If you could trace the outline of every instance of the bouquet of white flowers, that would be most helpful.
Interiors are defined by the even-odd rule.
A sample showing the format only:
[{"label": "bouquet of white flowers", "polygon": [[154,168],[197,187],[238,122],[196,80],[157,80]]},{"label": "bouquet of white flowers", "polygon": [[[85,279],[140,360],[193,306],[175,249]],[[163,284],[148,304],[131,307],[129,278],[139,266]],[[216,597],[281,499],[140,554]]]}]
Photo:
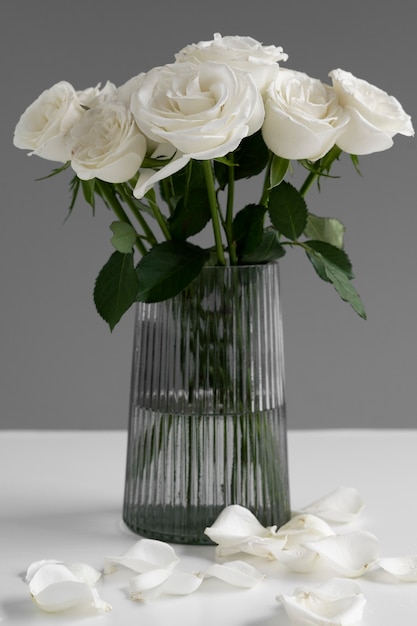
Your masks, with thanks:
[{"label": "bouquet of white flowers", "polygon": [[[304,197],[313,181],[329,175],[333,163],[346,151],[357,168],[359,155],[388,149],[395,134],[414,135],[411,119],[393,96],[339,68],[330,72],[331,86],[303,73],[278,66],[288,58],[281,47],[263,45],[250,37],[213,35],[213,40],[187,46],[175,56],[175,62],[137,75],[118,88],[112,83],[79,91],[63,80],[42,93],[24,112],[15,128],[14,145],[44,158],[62,163],[52,174],[73,168],[71,210],[81,189],[85,199],[93,208],[98,195],[118,218],[111,225],[114,252],[98,275],[93,294],[98,312],[112,328],[135,301],[151,302],[167,299],[181,292],[200,272],[205,265],[229,265],[267,263],[281,258],[289,246],[303,249],[320,278],[332,284],[343,300],[347,300],[360,316],[366,317],[363,305],[352,283],[352,265],[343,248],[344,226],[337,220],[316,215],[308,211]],[[235,210],[234,193],[236,181],[264,173],[259,202]],[[212,222],[213,245],[206,250],[189,240]],[[299,189],[286,180],[295,161],[306,169],[306,179]]]}]

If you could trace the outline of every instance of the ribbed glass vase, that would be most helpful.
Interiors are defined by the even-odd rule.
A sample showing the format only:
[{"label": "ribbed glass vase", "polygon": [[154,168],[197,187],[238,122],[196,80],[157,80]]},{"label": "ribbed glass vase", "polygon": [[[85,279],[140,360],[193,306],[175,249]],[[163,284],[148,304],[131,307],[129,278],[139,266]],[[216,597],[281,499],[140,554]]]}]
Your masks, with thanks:
[{"label": "ribbed glass vase", "polygon": [[124,520],[130,529],[145,537],[180,543],[211,543],[204,533],[226,505],[239,504],[251,510],[263,525],[280,525],[288,520],[290,511],[288,477],[284,384],[283,346],[278,263],[264,265],[229,267],[207,267],[191,285],[176,297],[157,303],[138,303],[135,324],[124,508]]}]

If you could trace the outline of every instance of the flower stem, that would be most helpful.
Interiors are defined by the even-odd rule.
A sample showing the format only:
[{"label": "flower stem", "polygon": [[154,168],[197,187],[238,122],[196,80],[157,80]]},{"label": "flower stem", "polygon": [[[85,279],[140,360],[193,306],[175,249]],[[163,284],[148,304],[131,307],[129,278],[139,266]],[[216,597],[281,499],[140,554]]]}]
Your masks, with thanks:
[{"label": "flower stem", "polygon": [[[233,164],[228,167],[228,187],[226,211],[225,231],[228,243],[231,265],[237,265],[236,244],[233,240],[233,217],[234,199],[235,181]],[[231,153],[228,158],[233,162],[233,153]]]},{"label": "flower stem", "polygon": [[162,232],[166,239],[167,240],[171,240],[172,238],[168,228],[167,223],[165,218],[162,214],[157,203],[154,189],[152,189],[147,192],[146,196],[148,200],[155,217]]},{"label": "flower stem", "polygon": [[262,195],[260,201],[260,205],[267,206],[271,189],[270,188],[270,174],[273,157],[273,153],[270,152],[268,163],[265,172]]},{"label": "flower stem", "polygon": [[[97,179],[95,183],[99,190],[99,193],[103,199],[107,204],[113,211],[120,221],[129,224],[133,229],[136,233],[136,230],[132,224],[128,216],[120,203],[116,197],[111,186],[110,185]],[[137,249],[142,255],[148,251],[142,242],[138,237],[135,244]]]},{"label": "flower stem", "polygon": [[115,185],[117,190],[127,205],[131,210],[136,219],[140,225],[148,241],[153,245],[157,244],[157,240],[152,231],[140,211],[137,207],[133,198],[129,191],[127,191],[123,183]]},{"label": "flower stem", "polygon": [[211,161],[207,160],[203,160],[202,162],[205,179],[210,207],[214,237],[216,246],[217,257],[219,265],[226,265],[226,263],[221,235],[219,215],[219,208],[216,196]]},{"label": "flower stem", "polygon": [[299,192],[302,196],[306,196],[305,195],[312,184],[315,180],[317,178],[318,174],[314,172],[310,172],[306,178],[304,182],[300,188]]}]

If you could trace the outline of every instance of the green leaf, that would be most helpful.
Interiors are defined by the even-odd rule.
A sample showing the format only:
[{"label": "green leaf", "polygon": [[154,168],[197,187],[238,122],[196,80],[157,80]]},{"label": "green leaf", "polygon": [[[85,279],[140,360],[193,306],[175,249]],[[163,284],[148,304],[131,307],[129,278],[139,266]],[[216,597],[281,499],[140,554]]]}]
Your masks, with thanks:
[{"label": "green leaf", "polygon": [[350,260],[346,252],[326,242],[314,240],[307,240],[304,245],[307,249],[312,250],[330,262],[337,267],[339,267],[350,279],[354,277]]},{"label": "green leaf", "polygon": [[258,247],[253,250],[249,253],[243,254],[240,260],[241,263],[254,264],[260,264],[272,262],[277,260],[285,255],[285,249],[280,243],[278,234],[273,228],[263,230],[262,239]]},{"label": "green leaf", "polygon": [[52,170],[51,173],[43,177],[36,179],[38,181],[45,180],[59,174],[70,167],[72,161],[68,161],[61,166]]},{"label": "green leaf", "polygon": [[95,283],[94,294],[94,301],[98,312],[105,321],[109,324],[110,330],[114,328],[122,316],[130,307],[135,302],[138,289],[138,278],[133,263],[133,253],[124,254],[118,251],[115,251],[100,272]]},{"label": "green leaf", "polygon": [[89,180],[81,180],[81,184],[85,200],[94,210],[95,208],[95,178]]},{"label": "green leaf", "polygon": [[[352,273],[351,270],[345,271],[341,266],[334,263],[329,257],[324,255],[315,248],[317,246],[305,245],[307,255],[318,275],[324,280],[332,284],[342,300],[348,302],[359,316],[366,320],[366,313],[362,302],[359,295],[351,282]],[[320,243],[322,242],[307,242],[310,244]]]},{"label": "green leaf", "polygon": [[269,188],[271,189],[279,185],[283,181],[288,170],[290,165],[290,161],[274,154],[273,156],[270,169],[269,184]]},{"label": "green leaf", "polygon": [[186,197],[181,197],[177,202],[174,211],[168,221],[168,226],[171,234],[174,239],[183,240],[200,232],[206,225],[209,221],[211,216],[210,207],[208,196],[204,189],[204,193],[199,189],[191,189]]},{"label": "green leaf", "polygon": [[294,186],[284,180],[281,184],[271,190],[268,205],[268,209],[272,224],[278,232],[290,239],[295,240],[301,235],[306,227],[308,212],[304,198],[302,196]]},{"label": "green leaf", "polygon": [[[249,178],[258,174],[266,167],[269,157],[269,151],[262,137],[261,131],[257,131],[256,133],[242,140],[240,144],[233,154],[233,167],[234,179],[237,180],[245,178]],[[225,188],[228,182],[228,166],[216,160],[214,163],[215,174],[221,189]]]},{"label": "green leaf", "polygon": [[136,268],[139,285],[137,300],[145,302],[155,302],[165,300],[178,294],[193,280],[197,277],[209,257],[209,252],[190,243],[170,240],[156,245],[141,259]]},{"label": "green leaf", "polygon": [[262,240],[264,219],[266,208],[260,205],[250,204],[237,213],[233,221],[232,229],[233,239],[237,245],[237,253],[239,257],[254,250],[260,244]]},{"label": "green leaf", "polygon": [[328,218],[317,216],[309,212],[307,220],[307,224],[304,233],[308,238],[326,242],[340,249],[343,249],[345,227],[340,221],[334,218]]},{"label": "green leaf", "polygon": [[115,221],[110,225],[110,229],[111,229],[114,235],[111,240],[111,242],[115,249],[122,253],[127,253],[132,252],[132,249],[137,239],[137,235],[134,229],[130,224],[123,222],[119,221]]}]

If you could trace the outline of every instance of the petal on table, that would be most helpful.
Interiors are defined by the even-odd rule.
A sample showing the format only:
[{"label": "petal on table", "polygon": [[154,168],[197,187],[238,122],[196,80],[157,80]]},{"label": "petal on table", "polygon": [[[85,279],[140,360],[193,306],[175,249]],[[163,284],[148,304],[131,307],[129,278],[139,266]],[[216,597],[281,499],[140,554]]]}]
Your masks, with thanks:
[{"label": "petal on table", "polygon": [[364,506],[364,502],[356,489],[352,487],[345,487],[341,486],[329,494],[315,501],[301,510],[301,512],[307,512],[318,516],[328,521],[340,523],[346,523],[350,522],[356,518],[362,510]]},{"label": "petal on table", "polygon": [[201,576],[205,578],[213,576],[218,578],[223,581],[236,586],[248,588],[252,587],[265,578],[258,570],[249,564],[242,561],[237,560],[222,564],[217,563],[210,566]]},{"label": "petal on table", "polygon": [[293,596],[280,595],[277,599],[284,608],[289,618],[296,624],[303,624],[313,626],[346,626],[359,623],[362,617],[364,607],[366,602],[361,589],[356,582],[342,579],[334,579],[314,588],[304,587],[296,588]]},{"label": "petal on table", "polygon": [[383,569],[401,581],[408,582],[417,582],[417,555],[407,555],[409,556],[397,557],[387,557],[378,559],[377,564]]},{"label": "petal on table", "polygon": [[379,552],[379,543],[375,535],[366,531],[357,531],[341,535],[336,535],[315,541],[310,542],[306,542],[305,547],[312,551],[316,551],[320,558],[324,559],[331,567],[339,573],[351,578],[363,575],[376,560]]},{"label": "petal on table", "polygon": [[293,517],[285,524],[278,529],[277,533],[277,537],[282,539],[285,543],[285,548],[297,547],[303,544],[307,541],[312,541],[326,537],[331,536],[335,534],[326,521],[315,515],[304,513]]},{"label": "petal on table", "polygon": [[55,612],[62,611],[77,606],[92,606],[103,613],[111,610],[111,606],[101,599],[97,591],[93,589],[83,580],[62,563],[47,563],[38,568],[31,578],[29,584],[30,593],[35,604],[44,611],[49,612]]},{"label": "petal on table", "polygon": [[271,529],[264,528],[254,515],[246,508],[239,505],[228,505],[220,514],[211,527],[205,528],[205,534],[215,543],[225,546],[231,546],[235,544],[240,543],[245,539],[252,537],[266,537],[271,535]]},{"label": "petal on table", "polygon": [[137,542],[126,552],[120,556],[115,556],[105,557],[104,564],[104,572],[108,574],[116,570],[119,565],[121,565],[139,573],[143,573],[155,569],[171,569],[177,564],[179,560],[173,548],[168,544],[162,541],[147,539],[142,539]]}]

